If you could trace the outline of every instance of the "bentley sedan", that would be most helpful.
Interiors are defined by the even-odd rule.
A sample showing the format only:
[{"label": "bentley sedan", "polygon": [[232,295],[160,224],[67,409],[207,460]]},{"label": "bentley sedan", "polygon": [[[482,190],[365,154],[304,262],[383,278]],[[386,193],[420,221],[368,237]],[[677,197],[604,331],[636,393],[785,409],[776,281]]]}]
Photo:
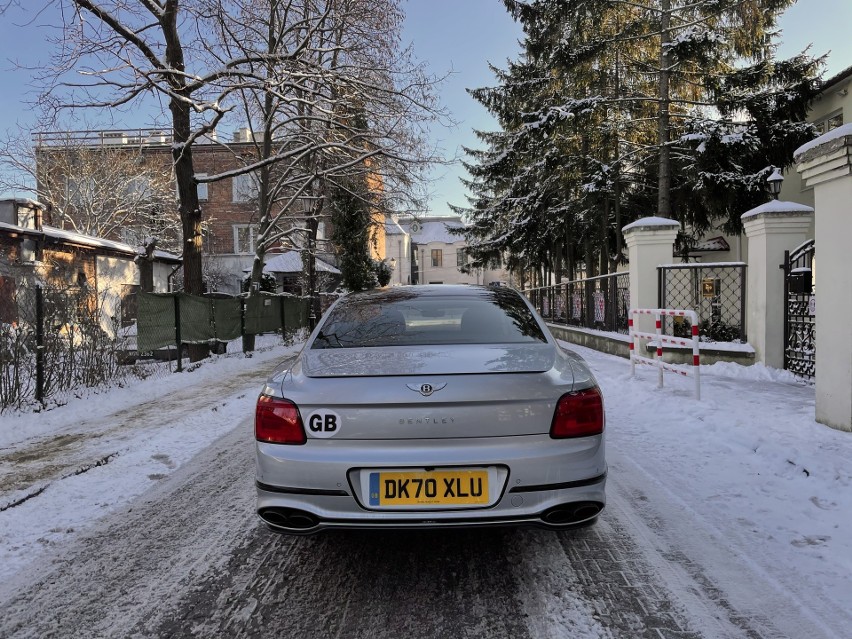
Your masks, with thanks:
[{"label": "bentley sedan", "polygon": [[604,402],[593,374],[581,357],[560,347],[528,301],[509,287],[431,285],[383,289],[344,296],[330,308],[308,339],[298,358],[273,373],[258,399],[255,416],[257,508],[260,518],[276,532],[305,535],[327,529],[427,528],[523,525],[562,529],[594,524],[605,503]]}]

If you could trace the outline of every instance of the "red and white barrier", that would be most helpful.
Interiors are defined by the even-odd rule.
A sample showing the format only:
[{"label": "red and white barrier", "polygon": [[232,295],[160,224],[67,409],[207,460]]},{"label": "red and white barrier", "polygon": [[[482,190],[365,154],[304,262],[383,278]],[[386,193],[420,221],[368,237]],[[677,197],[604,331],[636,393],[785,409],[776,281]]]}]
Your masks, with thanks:
[{"label": "red and white barrier", "polygon": [[[685,376],[693,375],[695,381],[695,388],[696,398],[700,401],[700,361],[698,317],[695,311],[688,309],[630,309],[628,319],[630,342],[629,346],[630,350],[631,374],[635,376],[635,367],[636,363],[654,366],[658,368],[658,387],[663,388],[663,374],[665,370]],[[662,334],[662,316],[685,317],[691,319],[691,339],[668,336]],[[663,344],[692,347],[693,361],[691,368],[685,365],[670,364],[663,361]],[[634,329],[634,316],[639,314],[654,315],[656,329],[655,333],[640,332]],[[657,358],[650,358],[639,355],[637,347],[642,339],[655,341],[657,345]]]}]

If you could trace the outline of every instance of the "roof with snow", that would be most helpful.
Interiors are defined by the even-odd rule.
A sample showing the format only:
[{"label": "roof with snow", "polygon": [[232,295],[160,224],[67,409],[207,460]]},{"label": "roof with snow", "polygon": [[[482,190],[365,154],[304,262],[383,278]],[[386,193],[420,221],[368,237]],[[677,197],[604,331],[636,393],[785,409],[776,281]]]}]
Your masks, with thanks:
[{"label": "roof with snow", "polygon": [[724,236],[716,236],[718,237],[709,238],[697,243],[692,250],[693,252],[729,251],[730,247]]},{"label": "roof with snow", "polygon": [[[45,225],[39,230],[32,229],[6,223],[0,223],[0,231],[5,231],[43,238],[60,244],[71,245],[118,254],[134,258],[145,253],[144,249],[121,242],[106,239]],[[165,251],[155,250],[154,257],[160,261],[178,263],[182,261],[181,257]]]},{"label": "roof with snow", "polygon": [[[268,254],[263,271],[267,273],[300,273],[304,271],[303,260],[299,251],[288,251],[283,253],[272,255]],[[318,272],[325,272],[335,274],[341,273],[337,268],[318,258],[315,258],[315,267]],[[251,269],[245,269],[245,272],[250,272]]]},{"label": "roof with snow", "polygon": [[399,222],[391,217],[387,217],[385,221],[385,231],[387,235],[404,235],[408,232],[400,226]]},{"label": "roof with snow", "polygon": [[772,200],[748,211],[740,217],[743,220],[761,214],[774,214],[797,213],[814,213],[814,208],[793,202],[778,200]]},{"label": "roof with snow", "polygon": [[428,244],[433,242],[451,244],[464,241],[463,237],[451,234],[448,229],[452,228],[457,229],[464,228],[465,225],[457,218],[448,218],[444,219],[436,218],[426,218],[401,224],[402,228],[410,234],[412,242],[419,244]]},{"label": "roof with snow", "polygon": [[829,89],[847,79],[852,77],[852,66],[850,66],[825,81],[822,85],[820,90],[823,92]]}]

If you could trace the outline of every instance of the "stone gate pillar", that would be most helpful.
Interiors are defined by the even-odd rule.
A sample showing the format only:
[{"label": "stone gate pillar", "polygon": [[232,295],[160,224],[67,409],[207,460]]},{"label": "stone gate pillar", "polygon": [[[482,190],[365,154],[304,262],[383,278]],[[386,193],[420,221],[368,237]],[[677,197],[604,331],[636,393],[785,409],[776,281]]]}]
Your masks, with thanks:
[{"label": "stone gate pillar", "polygon": [[798,149],[794,156],[806,186],[815,188],[815,257],[814,276],[817,307],[816,318],[816,420],[839,430],[852,431],[852,257],[852,151],[852,122],[835,129]]},{"label": "stone gate pillar", "polygon": [[806,240],[812,222],[813,208],[792,202],[772,201],[751,210],[741,216],[748,241],[748,269],[746,295],[747,328],[748,340],[755,350],[755,360],[776,368],[784,368],[784,271],[778,267],[784,263],[784,250],[792,250]]},{"label": "stone gate pillar", "polygon": [[[658,308],[658,265],[672,263],[674,258],[674,244],[680,225],[677,221],[658,217],[645,217],[622,228],[628,252],[630,303],[631,308]],[[643,331],[654,332],[654,318],[649,316],[639,318],[637,328]]]}]

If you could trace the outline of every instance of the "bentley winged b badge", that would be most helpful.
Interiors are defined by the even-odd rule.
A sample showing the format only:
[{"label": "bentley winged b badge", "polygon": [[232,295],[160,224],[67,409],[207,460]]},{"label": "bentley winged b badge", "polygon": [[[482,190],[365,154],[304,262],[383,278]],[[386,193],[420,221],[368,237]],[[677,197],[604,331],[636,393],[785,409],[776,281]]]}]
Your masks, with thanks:
[{"label": "bentley winged b badge", "polygon": [[429,396],[435,392],[439,391],[445,387],[448,383],[432,384],[425,383],[420,385],[414,384],[407,384],[406,386],[411,390],[419,393],[424,396]]}]

